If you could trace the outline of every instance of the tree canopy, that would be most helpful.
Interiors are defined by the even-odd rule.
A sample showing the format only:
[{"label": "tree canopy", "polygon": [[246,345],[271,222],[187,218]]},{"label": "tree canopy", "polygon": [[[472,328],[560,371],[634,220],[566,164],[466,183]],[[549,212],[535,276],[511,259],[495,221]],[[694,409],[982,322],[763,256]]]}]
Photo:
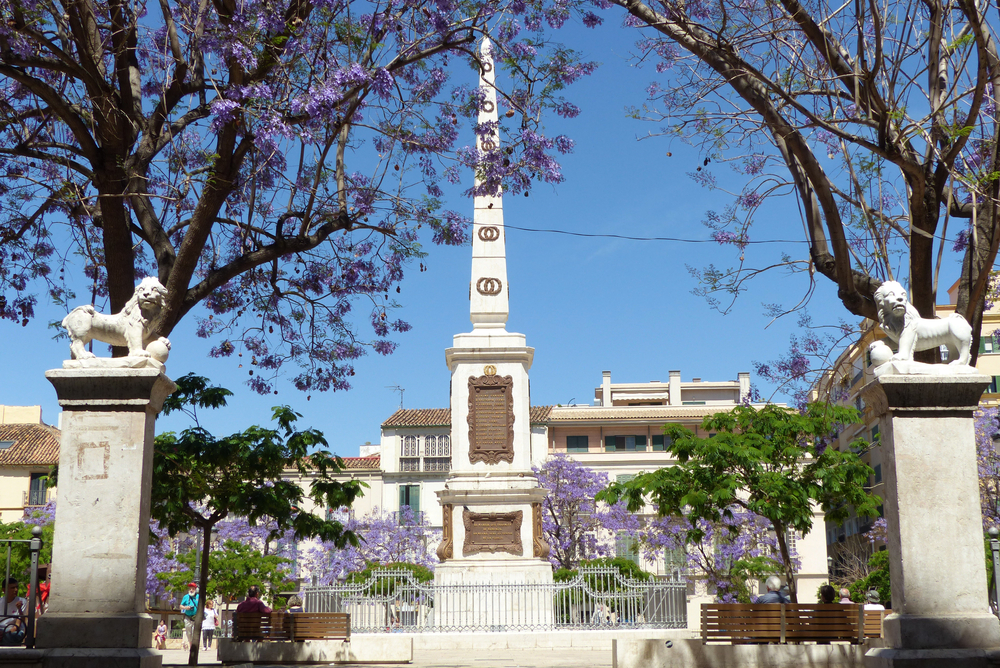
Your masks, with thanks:
[{"label": "tree canopy", "polygon": [[[772,405],[762,407],[744,406],[705,417],[701,428],[712,435],[702,438],[680,425],[669,425],[663,430],[672,442],[664,448],[677,458],[676,465],[640,474],[628,482],[612,484],[597,497],[612,504],[624,498],[630,511],[639,511],[649,500],[661,516],[672,515],[686,520],[685,542],[701,543],[709,526],[736,535],[754,523],[732,521],[738,508],[766,519],[775,535],[781,567],[789,585],[793,601],[797,601],[794,576],[795,568],[788,532],[809,533],[813,523],[814,504],[823,510],[828,521],[839,523],[848,517],[852,509],[860,516],[876,516],[879,499],[865,491],[872,471],[856,454],[824,446],[836,429],[860,421],[856,409],[814,402],[802,413]],[[867,443],[859,440],[856,447],[867,447]]]},{"label": "tree canopy", "polygon": [[820,274],[837,284],[837,295],[851,314],[876,319],[873,292],[883,280],[896,278],[910,285],[913,303],[924,317],[933,317],[943,250],[952,246],[964,256],[957,308],[978,330],[989,277],[1000,241],[997,211],[1000,165],[995,91],[1000,83],[1000,63],[990,23],[997,20],[997,7],[964,0],[949,4],[936,0],[894,0],[857,3],[742,0],[696,1],[654,0],[608,0],[626,12],[625,24],[640,31],[635,60],[655,65],[657,76],[647,89],[648,101],[633,114],[660,124],[660,134],[694,143],[705,159],[690,176],[711,190],[719,187],[715,166],[728,165],[744,178],[742,189],[723,210],[708,211],[706,223],[719,243],[730,246],[738,257],[730,267],[699,270],[703,293],[716,300],[740,293],[748,280],[769,266],[753,262],[754,216],[768,197],[794,192],[800,216],[788,218],[787,231],[802,232],[809,253],[789,253],[773,265]]},{"label": "tree canopy", "polygon": [[[178,391],[165,401],[163,411],[185,410],[195,418],[196,425],[177,434],[168,431],[156,437],[154,444],[151,502],[151,516],[172,535],[182,532],[201,533],[200,591],[205,593],[210,570],[212,549],[211,530],[221,521],[231,516],[245,519],[250,526],[267,525],[265,542],[290,532],[292,539],[316,537],[342,547],[348,544],[357,545],[358,538],[335,519],[316,516],[301,509],[307,497],[322,509],[348,508],[365,484],[355,480],[339,481],[331,477],[341,471],[342,461],[323,448],[328,444],[322,433],[314,429],[295,430],[295,422],[299,416],[288,406],[273,408],[276,428],[253,427],[219,439],[197,424],[197,407],[220,407],[225,405],[228,390],[211,386],[207,379],[190,374],[177,379]],[[285,477],[286,469],[312,478],[308,492],[296,482]],[[197,665],[198,645],[191,646],[190,664]],[[196,623],[200,623],[205,596],[200,596]]]},{"label": "tree canopy", "polygon": [[[43,288],[57,303],[107,297],[112,313],[123,309],[141,275],[157,276],[169,291],[154,334],[167,335],[199,304],[208,311],[198,318],[198,334],[213,339],[212,356],[247,353],[251,387],[267,393],[271,377],[289,360],[301,365],[293,383],[305,391],[347,388],[353,361],[369,346],[386,355],[394,348],[386,337],[409,326],[389,316],[407,262],[421,255],[418,230],[424,226],[438,243],[464,243],[469,221],[443,205],[443,182],[458,183],[475,169],[488,190],[524,191],[533,181],[556,182],[562,179],[554,154],[572,150],[572,140],[545,135],[540,123],[545,109],[572,117],[578,110],[560,96],[562,88],[594,68],[541,36],[538,9],[523,2],[365,2],[283,0],[120,2],[116,0],[13,0],[0,8],[0,318],[27,324]],[[496,33],[496,64],[503,67],[500,127],[478,128],[475,120],[485,97],[477,82],[479,38]],[[366,303],[375,339],[361,336],[348,317],[356,298]],[[503,150],[477,151],[472,133],[501,133]]]}]

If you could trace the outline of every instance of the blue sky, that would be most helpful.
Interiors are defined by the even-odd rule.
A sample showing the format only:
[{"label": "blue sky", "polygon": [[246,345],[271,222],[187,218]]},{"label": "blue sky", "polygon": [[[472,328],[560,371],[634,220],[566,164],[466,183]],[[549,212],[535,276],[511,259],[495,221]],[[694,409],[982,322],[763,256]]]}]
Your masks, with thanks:
[{"label": "blue sky", "polygon": [[[613,382],[666,381],[669,369],[681,369],[682,379],[734,380],[740,371],[752,371],[752,361],[772,360],[786,350],[797,323],[793,315],[768,326],[762,302],[797,303],[807,288],[805,276],[775,273],[759,278],[728,315],[722,316],[690,292],[696,285],[685,266],[731,265],[733,250],[716,245],[574,237],[508,229],[507,242],[510,313],[507,330],[524,333],[536,353],[531,375],[532,404],[590,403],[603,370],[611,370]],[[652,67],[637,70],[626,62],[635,35],[609,23],[595,31],[569,27],[562,39],[603,65],[566,93],[583,111],[573,120],[554,119],[545,128],[550,135],[565,133],[576,141],[576,151],[562,160],[565,182],[554,187],[539,184],[528,197],[504,198],[505,221],[510,226],[601,234],[708,240],[708,230],[700,223],[708,209],[722,210],[732,196],[699,187],[685,174],[703,163],[696,150],[662,138],[636,139],[657,127],[626,117],[625,107],[642,104],[645,87],[657,76]],[[405,408],[448,407],[450,378],[443,355],[454,334],[470,330],[468,293],[471,248],[427,246],[426,273],[411,267],[403,283],[398,314],[414,328],[395,338],[400,347],[388,358],[372,354],[358,361],[351,391],[306,396],[281,381],[278,395],[260,397],[244,386],[245,370],[236,368],[237,360],[208,359],[209,342],[194,337],[194,319],[184,320],[172,333],[173,350],[166,370],[173,378],[194,371],[237,392],[226,409],[204,414],[203,425],[220,435],[270,420],[270,407],[286,403],[304,415],[299,425],[321,429],[338,455],[357,455],[359,444],[379,442],[379,426],[399,405],[400,395],[390,386],[402,386]],[[26,327],[0,322],[0,364],[6,373],[0,404],[42,406],[45,422],[56,423],[59,411],[54,391],[43,374],[69,356],[67,341],[53,341],[47,322],[61,319],[63,312],[47,307]],[[795,202],[787,198],[759,210],[753,239],[799,239],[802,233]],[[817,321],[858,321],[839,304],[832,284],[821,276],[809,310]],[[800,259],[807,254],[805,243],[783,243],[753,246],[747,257],[757,267],[786,253]],[[957,256],[953,253],[940,281],[945,289],[958,277]],[[740,182],[726,165],[715,169],[721,183],[738,191]],[[161,418],[157,430],[177,430],[187,426],[183,417]],[[447,205],[471,215],[472,203],[455,195]],[[752,377],[767,397],[773,389]]]}]

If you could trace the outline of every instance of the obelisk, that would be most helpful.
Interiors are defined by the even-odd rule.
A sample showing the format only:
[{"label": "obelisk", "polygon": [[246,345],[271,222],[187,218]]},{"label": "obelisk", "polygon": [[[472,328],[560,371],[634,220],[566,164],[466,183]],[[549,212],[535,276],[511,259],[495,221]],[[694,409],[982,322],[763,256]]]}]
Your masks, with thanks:
[{"label": "obelisk", "polygon": [[[505,331],[510,307],[501,192],[475,195],[470,292],[471,332],[454,335],[453,346],[445,351],[451,375],[452,457],[451,472],[444,490],[437,493],[443,509],[443,537],[437,553],[442,562],[435,571],[435,583],[446,588],[451,585],[552,583],[552,570],[547,558],[549,549],[541,532],[541,503],[547,492],[540,488],[531,468],[528,374],[535,350],[525,345],[525,335]],[[485,628],[540,626],[552,623],[551,595],[529,598],[498,593],[452,600],[446,595],[434,601],[440,625]],[[480,85],[484,95],[479,114],[479,126],[490,131],[476,134],[480,152],[499,151],[497,100],[490,40],[482,40]]]}]

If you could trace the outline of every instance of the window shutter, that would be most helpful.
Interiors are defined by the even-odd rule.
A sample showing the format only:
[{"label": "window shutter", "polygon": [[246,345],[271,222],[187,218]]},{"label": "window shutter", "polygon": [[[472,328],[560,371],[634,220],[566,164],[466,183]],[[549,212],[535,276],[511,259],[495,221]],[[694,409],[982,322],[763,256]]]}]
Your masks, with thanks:
[{"label": "window shutter", "polygon": [[409,503],[410,507],[414,514],[414,516],[418,516],[420,512],[420,487],[417,485],[410,485]]}]

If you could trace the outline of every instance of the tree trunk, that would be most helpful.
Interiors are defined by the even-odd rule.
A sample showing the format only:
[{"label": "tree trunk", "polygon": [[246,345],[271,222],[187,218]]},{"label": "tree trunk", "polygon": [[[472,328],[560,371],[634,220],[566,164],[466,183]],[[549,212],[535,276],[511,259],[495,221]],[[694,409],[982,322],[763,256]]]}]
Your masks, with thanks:
[{"label": "tree trunk", "polygon": [[[132,248],[132,237],[129,225],[129,215],[125,208],[124,199],[120,194],[125,192],[127,182],[122,174],[121,178],[102,179],[98,182],[104,256],[110,307],[110,312],[114,314],[120,312],[134,293],[135,285],[134,256]],[[112,350],[113,357],[122,357],[128,354],[128,347],[114,346]]]},{"label": "tree trunk", "polygon": [[210,543],[212,524],[205,524],[202,528],[203,533],[202,540],[202,548],[200,556],[200,567],[198,609],[194,621],[195,630],[189,653],[188,666],[197,666],[202,633],[201,628],[204,616],[204,609],[207,598],[207,585],[209,573],[209,558],[211,547]]}]

